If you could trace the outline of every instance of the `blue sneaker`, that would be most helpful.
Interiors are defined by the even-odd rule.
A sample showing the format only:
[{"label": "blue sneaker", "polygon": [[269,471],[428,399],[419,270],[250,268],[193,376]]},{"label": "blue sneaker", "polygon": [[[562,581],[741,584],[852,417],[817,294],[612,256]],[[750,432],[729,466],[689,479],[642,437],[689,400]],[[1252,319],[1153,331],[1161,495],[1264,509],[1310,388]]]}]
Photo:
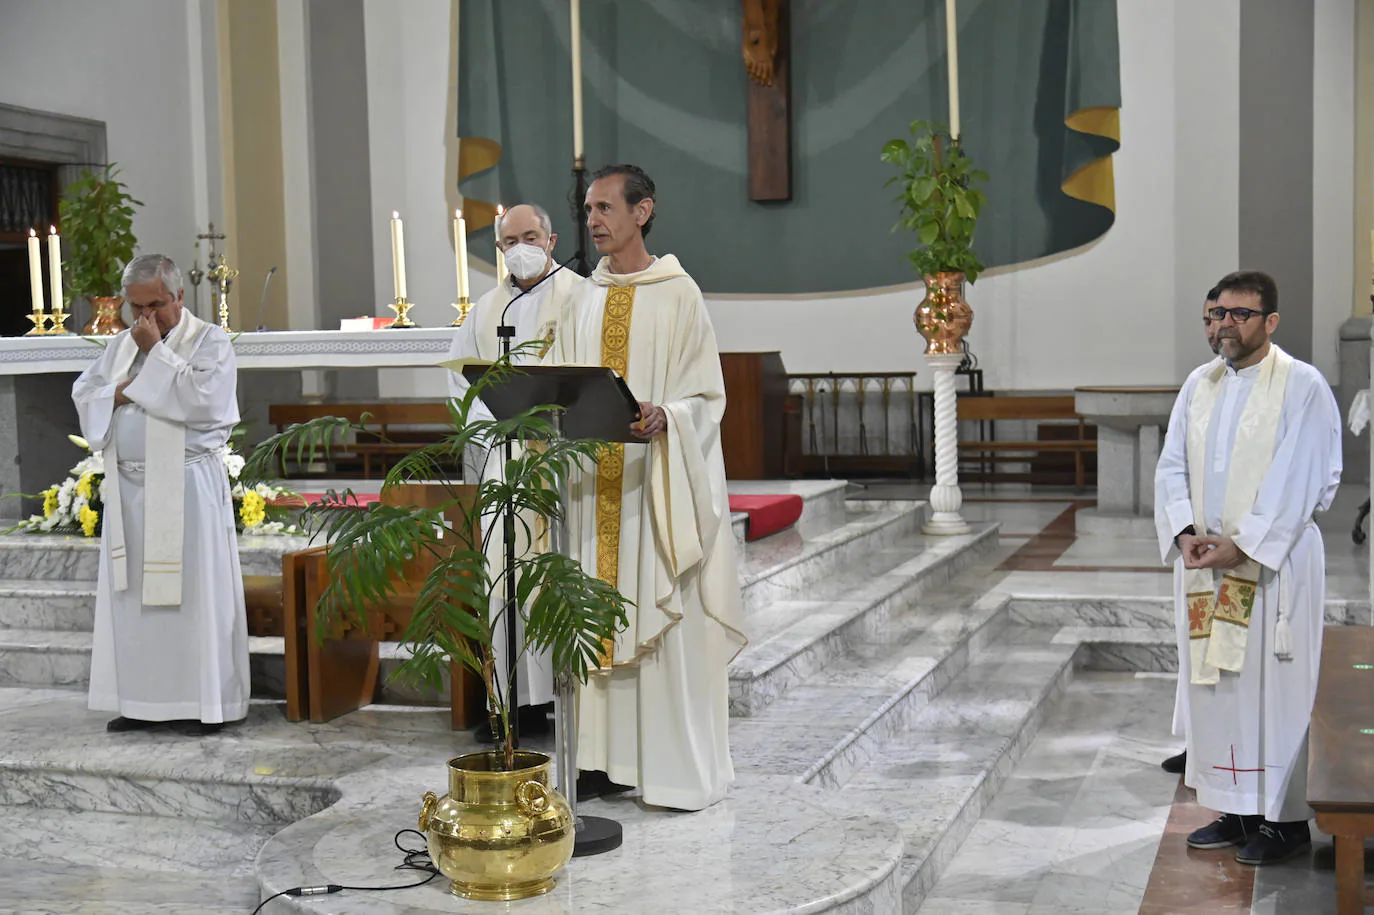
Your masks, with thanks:
[{"label": "blue sneaker", "polygon": [[1242,864],[1257,866],[1274,864],[1289,860],[1305,852],[1311,845],[1310,827],[1307,821],[1276,823],[1266,821],[1258,827],[1258,833],[1251,838],[1236,855],[1236,860]]}]

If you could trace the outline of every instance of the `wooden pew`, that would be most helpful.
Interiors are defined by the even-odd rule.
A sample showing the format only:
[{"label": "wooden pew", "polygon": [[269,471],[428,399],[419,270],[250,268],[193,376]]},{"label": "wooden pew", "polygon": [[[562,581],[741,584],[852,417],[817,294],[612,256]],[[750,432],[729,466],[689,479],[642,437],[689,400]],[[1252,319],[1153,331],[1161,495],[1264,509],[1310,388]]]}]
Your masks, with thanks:
[{"label": "wooden pew", "polygon": [[1374,729],[1374,628],[1362,626],[1328,626],[1325,630],[1318,687],[1309,732],[1308,804],[1315,810],[1318,827],[1335,838],[1337,890],[1338,915],[1363,915],[1367,906],[1374,906],[1374,894],[1365,882],[1365,839],[1374,834]]},{"label": "wooden pew", "polygon": [[[439,439],[452,425],[446,400],[435,401],[402,401],[294,404],[274,404],[269,406],[269,422],[280,431],[289,425],[306,422],[325,416],[336,416],[364,425],[371,435],[333,447],[327,459],[322,458],[330,475],[344,475],[350,465],[361,464],[361,478],[372,479],[375,471],[382,474],[398,459]],[[456,474],[462,468],[453,468]],[[410,427],[402,431],[397,427]]]},{"label": "wooden pew", "polygon": [[[1087,484],[1087,455],[1096,453],[1097,447],[1095,432],[1076,411],[1073,395],[1007,395],[1009,396],[960,397],[957,402],[958,420],[994,423],[999,420],[1038,421],[1059,421],[1063,429],[1063,437],[1010,441],[988,440],[960,441],[958,445],[961,460],[979,464],[985,479],[1011,478],[1010,474],[987,473],[987,466],[1002,463],[1028,463],[1043,455],[1066,454],[1073,456],[1074,487],[1082,490]],[[1025,474],[1027,482],[1036,474]]]}]

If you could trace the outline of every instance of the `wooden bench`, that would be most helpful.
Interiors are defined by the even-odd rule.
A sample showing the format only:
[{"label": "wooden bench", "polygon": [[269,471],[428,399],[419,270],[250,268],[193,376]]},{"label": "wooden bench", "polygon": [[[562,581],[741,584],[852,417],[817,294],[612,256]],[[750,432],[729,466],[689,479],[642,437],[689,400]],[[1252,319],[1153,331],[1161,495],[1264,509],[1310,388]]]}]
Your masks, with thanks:
[{"label": "wooden bench", "polygon": [[[386,401],[375,402],[288,404],[274,404],[269,407],[269,422],[280,431],[287,426],[327,416],[337,416],[365,426],[369,435],[358,440],[336,444],[326,458],[321,456],[317,459],[326,465],[325,473],[337,476],[351,475],[359,463],[362,479],[373,479],[374,469],[383,476],[394,461],[439,439],[452,425],[447,401]],[[299,467],[287,475],[291,477],[312,475]],[[461,466],[455,465],[451,470],[456,474],[461,473]]]},{"label": "wooden bench", "polygon": [[1308,804],[1315,810],[1318,827],[1335,838],[1338,915],[1362,915],[1374,900],[1365,878],[1365,839],[1374,834],[1374,628],[1362,626],[1329,626],[1325,629],[1318,688],[1313,709],[1309,735]]},{"label": "wooden bench", "polygon": [[1005,396],[961,396],[956,403],[958,420],[992,424],[993,435],[997,421],[1047,421],[1057,424],[1040,428],[1042,436],[1055,429],[1063,438],[1040,437],[1034,440],[987,440],[959,441],[958,446],[961,461],[979,464],[981,479],[986,482],[999,481],[1036,482],[1046,471],[1019,474],[996,472],[995,465],[1001,463],[1031,463],[1046,455],[1068,455],[1073,458],[1073,485],[1080,490],[1088,484],[1087,456],[1097,453],[1096,428],[1091,426],[1075,411],[1073,395],[1009,395]]},{"label": "wooden bench", "polygon": [[[365,626],[335,624],[321,640],[318,607],[328,583],[328,547],[321,546],[283,555],[281,576],[244,576],[245,597],[250,635],[284,638],[287,720],[325,722],[370,704],[375,700],[380,668],[379,643],[398,640],[410,620],[419,585],[433,568],[434,557],[426,555],[408,564],[404,583],[391,602],[370,612]],[[480,722],[484,716],[485,691],[480,679],[456,662],[450,666],[450,719],[453,729],[471,728]],[[429,507],[448,499],[439,485],[414,484],[387,488],[381,499],[385,504]]]}]

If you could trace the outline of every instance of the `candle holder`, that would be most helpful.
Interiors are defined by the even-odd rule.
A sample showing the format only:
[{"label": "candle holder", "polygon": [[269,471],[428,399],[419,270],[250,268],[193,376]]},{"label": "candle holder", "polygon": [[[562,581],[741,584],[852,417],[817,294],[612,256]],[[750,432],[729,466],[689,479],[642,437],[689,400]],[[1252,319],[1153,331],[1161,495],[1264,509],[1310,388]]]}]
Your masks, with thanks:
[{"label": "candle holder", "polygon": [[50,324],[46,334],[51,335],[71,335],[72,331],[68,330],[65,326],[65,321],[73,316],[69,313],[65,312],[59,303],[54,309],[49,316]]},{"label": "candle holder", "polygon": [[458,327],[462,326],[470,313],[473,306],[469,297],[460,297],[457,302],[451,303],[451,307],[457,311],[457,316],[450,326],[454,327]]},{"label": "candle holder", "polygon": [[27,332],[22,336],[39,336],[48,334],[47,326],[47,322],[50,316],[41,309],[35,309],[31,314],[27,315],[28,319],[35,325]]},{"label": "candle holder", "polygon": [[414,328],[420,326],[409,319],[408,311],[413,307],[413,303],[409,303],[403,297],[398,297],[395,301],[387,306],[397,315],[389,327],[394,328]]}]

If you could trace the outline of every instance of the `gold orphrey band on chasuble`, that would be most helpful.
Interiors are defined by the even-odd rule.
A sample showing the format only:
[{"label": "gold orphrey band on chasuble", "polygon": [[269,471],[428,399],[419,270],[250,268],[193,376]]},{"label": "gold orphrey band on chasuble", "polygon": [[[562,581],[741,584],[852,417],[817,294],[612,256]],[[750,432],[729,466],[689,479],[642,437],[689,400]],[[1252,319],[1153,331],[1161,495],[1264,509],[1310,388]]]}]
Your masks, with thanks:
[{"label": "gold orphrey band on chasuble", "polygon": [[[622,443],[612,443],[602,454],[598,463],[596,493],[597,577],[613,587],[618,587],[618,573],[623,493],[624,448]],[[630,328],[635,296],[635,287],[610,287],[607,292],[603,318],[601,359],[602,365],[614,369],[623,379],[628,373]],[[602,649],[601,667],[608,668],[614,663],[614,640],[606,640]]]}]

